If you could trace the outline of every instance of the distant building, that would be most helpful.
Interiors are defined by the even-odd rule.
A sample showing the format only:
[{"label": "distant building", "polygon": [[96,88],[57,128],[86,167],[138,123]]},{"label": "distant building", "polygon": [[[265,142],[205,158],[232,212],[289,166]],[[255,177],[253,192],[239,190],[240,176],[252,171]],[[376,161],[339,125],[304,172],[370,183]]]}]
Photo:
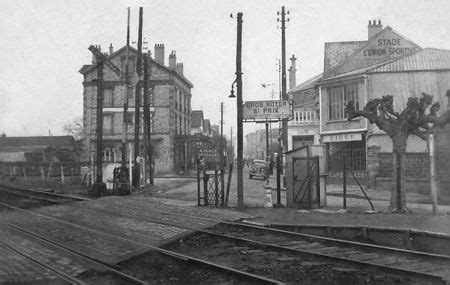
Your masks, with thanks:
[{"label": "distant building", "polygon": [[[317,82],[322,78],[322,73],[307,80],[296,86],[290,86],[289,97],[292,101],[293,109],[293,116],[292,120],[288,121],[288,149],[291,150],[309,144],[318,144],[320,139],[319,128],[319,116],[320,112],[319,103],[319,92],[316,86]],[[291,80],[291,78],[295,78],[295,58],[291,57],[292,64],[290,70],[290,84],[295,84],[295,80]]]},{"label": "distant building", "polygon": [[[320,101],[320,130],[321,142],[326,144],[330,162],[328,180],[340,184],[342,180],[341,162],[337,159],[342,149],[351,150],[346,157],[358,178],[373,188],[390,188],[392,172],[392,142],[386,134],[362,117],[348,122],[344,107],[352,99],[357,109],[362,109],[370,99],[390,94],[394,96],[394,109],[401,110],[405,107],[408,96],[420,96],[422,92],[435,95],[434,99],[440,103],[445,111],[448,102],[444,92],[450,88],[450,50],[422,48],[387,25],[384,29],[380,21],[369,21],[368,30],[368,39],[363,41],[325,42],[323,76],[315,85],[318,89]],[[410,153],[407,163],[407,189],[426,190],[429,184],[429,164],[427,160],[427,142],[415,136],[410,136],[408,140],[407,152]],[[449,176],[440,174],[441,182],[450,183]],[[438,145],[438,154],[444,145],[442,139],[436,138],[443,145]],[[334,160],[340,165],[332,165]],[[446,161],[446,169],[450,166]],[[450,156],[446,154],[447,161]]]},{"label": "distant building", "polygon": [[[48,162],[50,159],[56,162],[65,161],[79,161],[81,154],[81,146],[78,142],[74,140],[73,136],[40,136],[18,137],[10,137],[4,136],[0,138],[0,162],[30,162],[37,163]],[[52,156],[48,157],[51,152]]]},{"label": "distant building", "polygon": [[47,175],[61,173],[61,167],[65,167],[66,176],[70,170],[71,175],[79,174],[80,168],[80,163],[82,151],[82,145],[80,141],[75,141],[73,136],[41,136],[19,137],[12,137],[2,136],[0,139],[0,175],[11,176],[42,176],[45,168]]},{"label": "distant building", "polygon": [[[155,173],[164,173],[174,171],[176,165],[187,160],[189,142],[187,137],[191,132],[191,90],[194,86],[183,74],[183,63],[176,63],[176,55],[174,51],[170,54],[168,66],[165,65],[164,44],[156,44],[154,50],[154,58],[149,59],[150,70],[149,99],[152,114],[151,127]],[[120,69],[120,75],[116,75],[105,65],[104,69],[103,134],[103,159],[107,162],[121,162],[121,147],[124,97],[128,103],[128,123],[127,143],[133,143],[134,133],[135,91],[134,85],[126,91],[125,78],[126,54],[126,46],[114,52],[111,44],[107,57],[114,65]],[[86,136],[84,140],[84,160],[90,160],[95,157],[96,125],[96,89],[97,67],[94,57],[92,63],[83,66],[79,71],[83,76],[83,123]],[[129,47],[129,58],[130,82],[137,82],[136,66],[137,50]],[[143,128],[141,127],[139,138],[143,139]]]}]

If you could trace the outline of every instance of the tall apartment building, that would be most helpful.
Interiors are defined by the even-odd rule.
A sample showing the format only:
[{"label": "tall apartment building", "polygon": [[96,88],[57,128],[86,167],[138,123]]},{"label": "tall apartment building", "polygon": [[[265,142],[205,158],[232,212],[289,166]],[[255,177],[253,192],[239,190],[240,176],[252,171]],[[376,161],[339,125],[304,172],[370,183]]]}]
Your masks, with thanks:
[{"label": "tall apartment building", "polygon": [[[191,122],[191,90],[194,86],[183,74],[183,63],[176,63],[176,54],[174,50],[170,53],[167,67],[165,63],[165,52],[163,44],[156,44],[154,48],[154,58],[149,53],[143,56],[149,56],[150,80],[148,94],[151,107],[151,136],[155,169],[155,173],[163,173],[172,172],[179,161],[186,160],[188,153],[188,140],[186,136],[190,134]],[[120,75],[116,74],[105,65],[103,71],[104,85],[103,116],[103,160],[107,162],[121,162],[121,144],[123,127],[123,106],[126,99],[128,103],[128,111],[127,144],[132,144],[134,139],[135,85],[137,81],[136,66],[137,50],[129,46],[128,50],[129,66],[129,78],[131,83],[127,90],[125,78],[126,56],[126,50],[125,46],[114,52],[111,44],[108,51],[105,55],[110,62],[120,69]],[[84,65],[79,71],[83,76],[83,126],[85,131],[84,146],[84,159],[88,161],[96,157],[96,133],[97,65],[93,56],[92,64]],[[143,139],[143,130],[141,122],[140,138]]]}]

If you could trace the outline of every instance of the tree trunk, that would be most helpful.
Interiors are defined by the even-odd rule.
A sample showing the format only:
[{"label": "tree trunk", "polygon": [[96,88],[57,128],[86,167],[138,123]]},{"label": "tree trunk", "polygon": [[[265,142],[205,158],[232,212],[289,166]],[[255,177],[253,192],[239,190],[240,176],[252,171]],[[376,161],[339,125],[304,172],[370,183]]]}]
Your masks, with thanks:
[{"label": "tree trunk", "polygon": [[398,212],[402,213],[408,211],[406,203],[406,152],[407,138],[408,136],[400,132],[391,137],[393,144],[393,171],[391,192],[391,196],[389,209],[393,212]]}]

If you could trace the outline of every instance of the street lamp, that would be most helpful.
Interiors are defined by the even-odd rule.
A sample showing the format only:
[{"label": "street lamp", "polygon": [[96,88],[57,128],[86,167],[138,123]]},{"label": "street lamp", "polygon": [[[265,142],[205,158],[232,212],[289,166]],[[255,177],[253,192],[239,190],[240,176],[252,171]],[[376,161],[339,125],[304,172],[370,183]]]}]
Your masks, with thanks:
[{"label": "street lamp", "polygon": [[236,98],[236,96],[234,94],[234,85],[235,85],[237,81],[237,77],[232,84],[231,87],[230,95],[227,97],[232,98]]}]

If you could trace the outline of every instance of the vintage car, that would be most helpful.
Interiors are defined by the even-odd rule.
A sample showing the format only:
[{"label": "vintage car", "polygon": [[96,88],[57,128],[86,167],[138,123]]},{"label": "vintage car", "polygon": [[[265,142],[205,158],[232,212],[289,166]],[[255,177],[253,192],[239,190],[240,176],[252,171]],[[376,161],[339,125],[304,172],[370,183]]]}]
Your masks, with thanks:
[{"label": "vintage car", "polygon": [[254,177],[259,177],[264,179],[265,181],[267,178],[268,172],[267,174],[268,167],[268,163],[263,160],[254,160],[251,166],[250,167],[249,175],[249,179],[252,179]]}]

